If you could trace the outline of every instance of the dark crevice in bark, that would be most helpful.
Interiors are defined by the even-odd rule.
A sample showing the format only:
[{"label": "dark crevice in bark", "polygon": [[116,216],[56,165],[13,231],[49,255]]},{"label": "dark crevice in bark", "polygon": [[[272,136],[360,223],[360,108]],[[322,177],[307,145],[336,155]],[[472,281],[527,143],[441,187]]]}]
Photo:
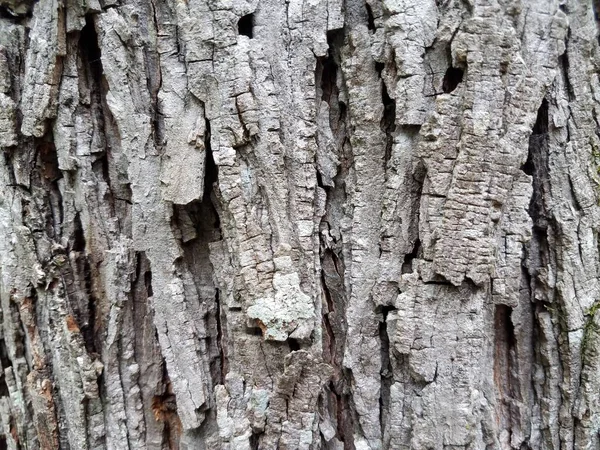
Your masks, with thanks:
[{"label": "dark crevice in bark", "polygon": [[321,281],[324,300],[322,321],[324,347],[323,352],[325,360],[333,367],[332,379],[327,388],[323,400],[335,421],[336,438],[343,443],[343,449],[354,450],[354,429],[356,424],[354,408],[349,390],[351,383],[351,372],[344,368],[342,364],[346,340],[346,296],[344,282],[345,264],[343,258],[343,247],[339,219],[347,214],[344,208],[346,201],[346,178],[352,165],[352,159],[346,127],[347,105],[339,99],[343,81],[340,65],[341,52],[345,37],[345,29],[341,28],[327,33],[329,47],[327,57],[317,60],[316,82],[320,89],[320,101],[325,101],[329,107],[329,125],[334,138],[335,152],[340,163],[335,177],[326,184],[323,179],[323,174],[318,174],[317,180],[326,193],[325,213],[319,227],[325,235],[330,236],[331,240],[323,239],[321,243]]},{"label": "dark crevice in bark", "polygon": [[443,79],[442,86],[442,91],[445,93],[450,93],[454,91],[463,80],[464,73],[461,68],[457,68],[450,66],[446,71]]},{"label": "dark crevice in bark", "polygon": [[80,217],[80,213],[76,213],[73,220],[73,236],[70,242],[72,243],[69,250],[76,252],[81,252],[85,251],[86,244],[85,239],[83,228]]},{"label": "dark crevice in bark", "polygon": [[325,331],[324,341],[326,348],[324,352],[325,359],[334,369],[333,379],[329,386],[331,397],[330,402],[336,412],[337,432],[338,439],[344,443],[344,449],[354,450],[353,428],[354,424],[353,415],[354,415],[347,390],[350,383],[349,372],[344,369],[342,364],[346,337],[345,310],[344,284],[342,276],[344,272],[343,261],[337,257],[331,249],[325,249],[321,257],[322,275],[322,284],[326,302],[326,310],[324,307],[323,320]]},{"label": "dark crevice in bark", "polygon": [[286,341],[288,344],[290,351],[290,352],[297,351],[301,349],[301,345],[299,340],[292,338],[288,338]]},{"label": "dark crevice in bark", "polygon": [[85,17],[85,24],[80,33],[78,43],[79,58],[81,62],[80,71],[80,83],[84,82],[89,90],[89,104],[85,104],[86,100],[80,97],[80,108],[89,108],[93,130],[91,130],[91,151],[96,159],[92,161],[92,169],[98,180],[104,181],[109,189],[104,189],[104,196],[101,200],[105,201],[109,208],[110,215],[114,215],[118,209],[115,203],[116,198],[111,180],[111,150],[108,136],[112,130],[107,130],[107,126],[110,126],[110,114],[105,97],[108,90],[104,79],[101,52],[99,45],[99,37],[95,28],[94,15],[88,13]]},{"label": "dark crevice in bark", "polygon": [[131,322],[134,328],[133,336],[135,361],[139,366],[139,384],[141,399],[144,409],[144,421],[146,425],[146,442],[155,441],[161,437],[166,442],[172,439],[165,435],[165,429],[163,421],[157,420],[164,416],[155,414],[163,409],[159,405],[163,404],[167,386],[164,384],[168,377],[166,366],[161,354],[156,328],[154,324],[153,309],[151,305],[152,288],[151,283],[152,274],[151,269],[151,264],[145,252],[141,251],[135,253],[135,274],[131,282],[131,299],[129,303],[131,310]]},{"label": "dark crevice in bark", "polygon": [[162,381],[163,389],[162,393],[153,397],[151,407],[156,421],[162,423],[163,427],[163,441],[162,445],[167,447],[170,450],[175,450],[179,448],[179,443],[182,431],[182,425],[177,412],[177,404],[175,395],[173,391],[172,386],[166,367],[166,362],[163,361],[163,377]]},{"label": "dark crevice in bark", "polygon": [[402,273],[413,273],[413,260],[419,257],[421,249],[421,244],[419,239],[417,239],[411,252],[405,255],[401,270]]},{"label": "dark crevice in bark", "polygon": [[531,133],[534,135],[540,135],[548,133],[549,120],[548,115],[548,102],[546,98],[544,98],[538,110],[535,123]]},{"label": "dark crevice in bark", "polygon": [[[152,134],[155,146],[158,152],[162,154],[164,139],[164,118],[159,106],[158,94],[162,86],[162,77],[160,65],[160,55],[152,48],[147,45],[143,45],[143,52],[144,64],[146,71],[146,84],[150,97],[150,113],[152,117]],[[154,3],[150,1],[150,6],[155,15]]]},{"label": "dark crevice in bark", "polygon": [[147,294],[148,299],[149,298],[153,296],[152,281],[152,272],[151,270],[147,270],[144,274],[144,282]]},{"label": "dark crevice in bark", "polygon": [[386,166],[391,157],[394,138],[394,133],[396,129],[395,121],[396,117],[396,101],[389,96],[386,84],[382,76],[382,73],[385,68],[384,64],[377,62],[375,66],[381,80],[381,99],[383,106],[383,111],[382,118],[380,122],[380,128],[385,133],[386,137],[385,157],[383,158]]},{"label": "dark crevice in bark", "polygon": [[250,447],[251,450],[259,450],[260,448],[259,444],[261,435],[265,433],[262,431],[258,432],[252,431],[252,433],[249,439],[249,443]]},{"label": "dark crevice in bark", "polygon": [[529,213],[533,221],[534,227],[534,233],[536,228],[543,229],[547,229],[547,216],[544,203],[544,194],[547,190],[547,186],[549,179],[547,166],[548,150],[548,127],[549,123],[548,112],[548,102],[544,98],[538,110],[537,117],[529,141],[527,161],[522,169],[526,173],[532,175],[533,183],[533,193],[529,207]]},{"label": "dark crevice in bark", "polygon": [[239,19],[238,24],[238,34],[246,36],[251,39],[253,38],[254,18],[254,14],[252,13],[244,16]]},{"label": "dark crevice in bark", "polygon": [[210,260],[210,243],[218,241],[222,239],[221,226],[214,189],[218,180],[218,169],[213,157],[211,145],[211,133],[210,122],[206,118],[205,149],[205,162],[204,189],[202,198],[191,202],[185,205],[173,205],[173,227],[176,234],[180,236],[183,253],[183,258],[179,262],[191,276],[196,291],[191,296],[196,297],[205,310],[205,327],[208,331],[206,338],[211,376],[214,384],[223,384],[228,370],[227,345],[227,317],[223,310],[220,293],[214,282],[214,269]]},{"label": "dark crevice in bark", "polygon": [[[346,127],[347,107],[345,103],[340,100],[340,86],[343,80],[339,65],[341,48],[344,42],[345,30],[341,29],[327,31],[328,53],[327,57],[318,59],[316,71],[316,83],[320,88],[320,99],[328,104],[329,108],[329,125],[334,137],[336,149],[341,161],[341,166],[335,184],[336,188],[340,187],[338,183],[342,183],[350,163],[344,151],[347,144]],[[322,179],[319,185],[323,186]]]},{"label": "dark crevice in bark", "polygon": [[326,303],[327,309],[323,314],[323,323],[325,328],[324,345],[327,350],[324,354],[326,361],[333,365],[336,358],[336,338],[330,318],[330,313],[335,315],[333,301],[322,269],[321,281]]},{"label": "dark crevice in bark", "polygon": [[225,384],[225,377],[229,370],[228,363],[224,341],[227,338],[224,334],[226,328],[225,324],[226,318],[226,314],[223,314],[218,288],[216,291],[215,297],[216,305],[217,339],[217,344],[219,352],[219,364],[220,376],[218,380],[218,384]]},{"label": "dark crevice in bark", "polygon": [[[32,18],[32,10],[30,6],[25,14],[20,14],[12,10],[6,5],[2,4],[0,7],[0,20],[5,20],[10,22],[16,25],[25,25],[28,19]],[[17,4],[21,5],[26,3],[33,4],[33,2],[20,2]]]},{"label": "dark crevice in bark", "polygon": [[374,17],[371,6],[367,3],[365,3],[365,5],[367,13],[367,25],[370,32],[373,33],[377,30],[376,29]]},{"label": "dark crevice in bark", "polygon": [[575,99],[575,93],[574,88],[570,80],[569,71],[570,71],[569,48],[569,41],[571,32],[570,27],[567,31],[567,35],[565,39],[565,43],[566,49],[564,53],[559,57],[559,66],[562,73],[566,89],[569,102],[573,102]]},{"label": "dark crevice in bark", "polygon": [[396,310],[394,306],[387,305],[379,307],[377,313],[382,315],[379,324],[379,336],[381,344],[380,355],[381,353],[381,369],[380,373],[381,377],[380,397],[379,398],[380,412],[379,416],[382,435],[384,434],[389,421],[389,413],[390,391],[393,380],[393,370],[390,358],[390,342],[387,329],[387,320],[389,312]]},{"label": "dark crevice in bark", "polygon": [[[334,110],[334,116],[337,109],[339,100],[338,76],[340,75],[339,65],[340,55],[340,50],[343,44],[345,31],[341,29],[327,31],[328,52],[327,56],[323,58],[319,58],[317,62],[317,81],[320,81],[319,85],[321,89],[321,100],[327,102],[330,108]],[[335,129],[332,123],[332,130]]]},{"label": "dark crevice in bark", "polygon": [[63,279],[69,287],[66,290],[67,297],[74,313],[76,321],[83,336],[86,349],[89,353],[95,353],[97,348],[95,335],[96,327],[96,308],[97,300],[93,292],[91,267],[88,256],[86,254],[86,243],[82,225],[79,213],[76,213],[73,222],[73,236],[71,240],[72,244],[70,249],[72,265],[71,266],[72,273],[68,270],[63,270]]},{"label": "dark crevice in bark", "polygon": [[494,381],[498,398],[497,405],[497,420],[500,426],[500,430],[504,429],[511,433],[515,424],[514,421],[519,412],[515,410],[515,401],[517,397],[518,385],[518,378],[515,329],[513,324],[512,317],[513,310],[510,306],[499,304],[495,306],[494,325]]},{"label": "dark crevice in bark", "polygon": [[432,280],[422,282],[424,283],[422,284],[429,285],[452,286],[454,286],[451,282],[445,279],[442,275],[436,274],[435,274]]},{"label": "dark crevice in bark", "polygon": [[[555,293],[550,285],[552,273],[557,264],[554,248],[559,248],[561,244],[556,239],[554,219],[548,210],[546,198],[549,194],[549,131],[548,102],[543,99],[538,110],[538,114],[529,139],[528,159],[523,169],[526,173],[531,174],[533,191],[528,211],[533,223],[531,240],[526,248],[526,257],[525,262],[526,274],[525,281],[529,281],[529,292],[533,310],[532,338],[533,370],[540,374],[532,379],[535,395],[534,403],[540,407],[540,416],[546,418],[547,424],[560,419],[548,402],[556,395],[552,387],[565,381],[565,368],[559,363],[563,350],[568,354],[567,326],[562,301]],[[543,441],[552,442],[553,430],[546,428],[541,430]],[[552,323],[552,328],[548,330],[548,316]],[[569,402],[568,398],[563,398],[562,402]]]},{"label": "dark crevice in bark", "polygon": [[7,384],[4,370],[12,366],[11,360],[8,355],[8,352],[4,338],[0,338],[0,362],[1,366],[0,381],[0,397],[4,397],[9,395],[9,392]]},{"label": "dark crevice in bark", "polygon": [[83,69],[87,79],[97,86],[101,85],[103,71],[101,57],[101,51],[98,44],[98,36],[95,28],[93,16],[88,13],[85,17],[85,24],[80,33],[78,47],[80,51],[80,55],[84,64]]},{"label": "dark crevice in bark", "polygon": [[246,327],[245,328],[245,333],[252,336],[263,336],[263,332],[262,328],[258,327],[259,326],[254,327],[250,327],[248,326]]},{"label": "dark crevice in bark", "polygon": [[43,211],[40,211],[45,218],[44,228],[49,239],[58,241],[62,234],[62,225],[64,218],[62,195],[58,186],[58,181],[62,178],[62,174],[58,167],[58,158],[51,131],[43,137],[36,140],[36,149],[37,159],[35,168],[32,172],[31,187],[33,192],[40,190],[44,192],[45,196]]}]

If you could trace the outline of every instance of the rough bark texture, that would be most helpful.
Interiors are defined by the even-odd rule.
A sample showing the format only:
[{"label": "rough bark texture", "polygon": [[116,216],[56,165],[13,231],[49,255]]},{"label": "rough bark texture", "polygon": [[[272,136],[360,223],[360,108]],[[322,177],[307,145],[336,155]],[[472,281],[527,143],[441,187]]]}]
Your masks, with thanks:
[{"label": "rough bark texture", "polygon": [[600,327],[598,165],[600,158],[600,59],[596,2],[591,0],[168,0],[0,0],[0,449],[239,449],[414,450],[463,449],[600,449]]}]

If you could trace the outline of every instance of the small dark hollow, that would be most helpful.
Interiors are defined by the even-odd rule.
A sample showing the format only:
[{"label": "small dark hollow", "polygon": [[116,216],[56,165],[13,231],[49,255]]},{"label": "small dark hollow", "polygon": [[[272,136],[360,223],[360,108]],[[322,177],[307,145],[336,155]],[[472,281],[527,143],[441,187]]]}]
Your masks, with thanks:
[{"label": "small dark hollow", "polygon": [[508,348],[514,348],[516,342],[515,331],[512,319],[512,308],[509,306],[501,304],[497,304],[495,310],[495,321],[496,339],[500,341]]},{"label": "small dark hollow", "polygon": [[239,35],[243,35],[253,39],[254,14],[248,14],[239,19],[238,24],[238,31]]},{"label": "small dark hollow", "polygon": [[536,121],[532,130],[532,135],[540,135],[544,134],[548,132],[549,121],[548,114],[548,101],[544,98],[538,110],[537,114]]},{"label": "small dark hollow", "polygon": [[149,270],[144,273],[144,280],[147,293],[147,297],[152,297],[153,295],[152,282],[152,272]]},{"label": "small dark hollow", "polygon": [[258,450],[259,448],[259,443],[260,433],[256,433],[253,431],[251,436],[249,440],[251,450]]},{"label": "small dark hollow", "polygon": [[82,224],[79,213],[76,213],[73,221],[74,227],[74,234],[73,238],[72,251],[77,252],[84,252],[86,245],[85,237]]},{"label": "small dark hollow", "polygon": [[367,2],[365,5],[366,7],[368,23],[368,30],[374,33],[376,30],[376,28],[373,13],[371,8],[369,4]]},{"label": "small dark hollow", "polygon": [[263,332],[261,328],[257,326],[258,327],[250,327],[246,326],[245,329],[246,334],[251,335],[258,336],[262,336],[263,334]]},{"label": "small dark hollow", "polygon": [[5,376],[3,374],[0,378],[0,397],[8,397],[9,395],[9,390],[7,385]]},{"label": "small dark hollow", "polygon": [[455,90],[458,85],[463,79],[463,73],[464,73],[462,69],[453,67],[449,67],[446,72],[443,80],[442,89],[444,93],[449,93]]},{"label": "small dark hollow", "polygon": [[287,341],[291,352],[292,351],[297,351],[301,349],[301,347],[297,339],[292,338],[288,338]]},{"label": "small dark hollow", "polygon": [[101,80],[102,74],[101,51],[98,44],[98,36],[95,27],[92,15],[89,14],[85,16],[85,25],[80,33],[79,42],[79,48],[83,61],[87,65],[93,80],[99,85]]},{"label": "small dark hollow", "polygon": [[8,449],[6,437],[3,435],[1,436],[0,437],[0,450],[6,450]]},{"label": "small dark hollow", "polygon": [[419,252],[421,247],[420,241],[421,240],[417,239],[411,252],[411,253],[405,255],[401,270],[403,274],[409,273],[413,273],[413,260],[419,256]]}]

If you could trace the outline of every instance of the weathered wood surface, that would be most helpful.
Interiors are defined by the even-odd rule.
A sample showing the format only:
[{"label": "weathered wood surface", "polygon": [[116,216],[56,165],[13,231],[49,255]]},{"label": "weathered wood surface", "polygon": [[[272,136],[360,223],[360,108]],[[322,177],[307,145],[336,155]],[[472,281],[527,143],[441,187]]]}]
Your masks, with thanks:
[{"label": "weathered wood surface", "polygon": [[111,0],[0,0],[0,331],[0,449],[250,449],[576,450],[600,448],[600,321],[598,188],[600,68],[596,3],[591,1],[425,0]]}]

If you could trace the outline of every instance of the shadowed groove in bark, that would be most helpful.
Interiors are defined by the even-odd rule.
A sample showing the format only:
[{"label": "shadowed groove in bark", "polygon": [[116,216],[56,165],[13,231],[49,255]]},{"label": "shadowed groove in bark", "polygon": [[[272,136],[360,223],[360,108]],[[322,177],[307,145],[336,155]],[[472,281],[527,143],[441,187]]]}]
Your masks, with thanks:
[{"label": "shadowed groove in bark", "polygon": [[[335,370],[323,400],[327,404],[334,417],[336,437],[341,441],[345,450],[354,450],[354,434],[355,420],[351,397],[348,393],[350,374],[342,365],[346,339],[346,324],[345,319],[347,299],[344,284],[345,263],[343,259],[342,242],[337,240],[331,244],[321,241],[321,286],[324,299],[322,318],[324,355],[325,359]],[[329,125],[332,131],[336,147],[336,152],[340,162],[336,175],[333,179],[333,186],[324,186],[319,172],[317,176],[318,184],[326,193],[326,213],[321,220],[320,229],[325,230],[333,230],[337,235],[340,224],[335,220],[340,214],[346,199],[346,180],[352,161],[346,129],[347,107],[340,97],[340,88],[343,84],[342,73],[339,66],[342,46],[344,45],[345,29],[328,30],[327,39],[329,47],[327,57],[317,60],[316,80],[321,92],[320,100],[326,102],[329,107]]]},{"label": "shadowed groove in bark", "polygon": [[206,118],[205,123],[206,130],[204,139],[205,151],[205,165],[204,188],[202,199],[196,200],[184,205],[174,205],[174,224],[181,235],[181,243],[183,251],[183,263],[191,273],[194,280],[195,288],[201,304],[206,309],[205,326],[207,330],[206,343],[208,347],[211,374],[214,384],[223,384],[228,370],[226,339],[226,318],[218,289],[214,284],[214,270],[209,257],[209,243],[219,241],[222,237],[219,215],[215,203],[216,199],[213,191],[218,180],[218,170],[213,157],[211,145],[211,133],[210,122]]},{"label": "shadowed groove in bark", "polygon": [[[71,300],[72,304],[74,308],[75,318],[83,335],[86,348],[89,353],[96,353],[97,349],[96,344],[96,308],[97,300],[95,297],[92,284],[93,280],[89,258],[86,254],[86,243],[82,225],[79,213],[75,213],[73,243],[71,257],[73,274],[68,273],[64,273],[65,278],[72,279],[74,292],[74,296],[83,295],[83,301]],[[71,289],[66,289],[67,297]],[[76,283],[75,277],[80,281]],[[87,304],[85,301],[87,296]]]},{"label": "shadowed groove in bark", "polygon": [[367,13],[367,22],[368,28],[371,33],[374,33],[376,30],[375,22],[371,6],[367,3],[365,3],[365,5]]},{"label": "shadowed groove in bark", "polygon": [[8,387],[6,383],[6,379],[4,370],[8,368],[13,367],[9,357],[5,341],[3,338],[0,338],[0,362],[2,370],[0,374],[0,397],[4,397],[9,395]]},{"label": "shadowed groove in bark", "polygon": [[166,362],[162,361],[163,373],[163,378],[162,382],[165,390],[160,394],[155,396],[152,400],[152,405],[151,405],[155,420],[163,424],[163,445],[167,445],[168,450],[174,450],[178,449],[182,431],[182,427],[181,422],[177,413],[177,403],[176,398],[172,390],[172,386],[166,368]]},{"label": "shadowed groove in bark", "polygon": [[376,62],[375,67],[381,80],[381,99],[383,106],[383,113],[380,125],[381,130],[385,133],[386,137],[385,157],[384,162],[386,165],[391,157],[394,138],[394,133],[396,129],[395,121],[396,117],[396,101],[389,96],[386,84],[382,76],[382,71],[386,68],[383,63]]},{"label": "shadowed groove in bark", "polygon": [[394,380],[394,375],[390,357],[390,341],[387,329],[387,320],[390,312],[396,310],[394,306],[386,305],[379,308],[381,316],[379,324],[379,336],[381,344],[381,382],[379,402],[380,406],[380,423],[382,435],[385,435],[386,428],[388,427],[389,417],[390,388]]},{"label": "shadowed groove in bark", "polygon": [[421,244],[419,239],[417,238],[412,251],[404,256],[404,260],[402,266],[402,273],[413,273],[413,263],[414,259],[420,257],[419,253],[421,250]]},{"label": "shadowed groove in bark", "polygon": [[517,357],[516,350],[516,339],[514,327],[512,320],[512,308],[506,305],[499,304],[495,306],[494,323],[494,338],[495,342],[494,349],[494,379],[496,387],[497,396],[497,419],[502,429],[509,431],[513,429],[513,413],[514,403],[516,399],[516,389],[518,389],[516,361]]}]

